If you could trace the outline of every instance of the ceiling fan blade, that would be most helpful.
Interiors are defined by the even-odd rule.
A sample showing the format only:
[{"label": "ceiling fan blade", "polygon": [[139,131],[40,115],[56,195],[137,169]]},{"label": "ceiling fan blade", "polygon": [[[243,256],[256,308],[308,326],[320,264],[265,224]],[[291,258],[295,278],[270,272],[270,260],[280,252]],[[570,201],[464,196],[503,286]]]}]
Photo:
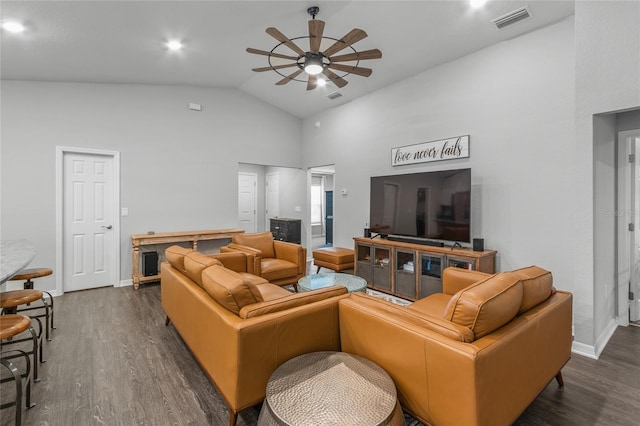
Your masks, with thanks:
[{"label": "ceiling fan blade", "polygon": [[336,64],[332,63],[327,67],[341,71],[367,77],[371,76],[372,70],[373,69],[361,67],[356,67],[340,64]]},{"label": "ceiling fan blade", "polygon": [[266,51],[252,48],[248,48],[245,50],[249,53],[275,57],[294,61],[297,61],[297,57],[285,55],[273,52]]},{"label": "ceiling fan blade", "polygon": [[276,85],[284,85],[296,78],[297,76],[303,72],[303,71],[301,68],[293,73],[284,78],[276,83]]},{"label": "ceiling fan blade", "polygon": [[334,54],[367,37],[366,31],[357,28],[352,30],[341,39],[337,41],[322,53],[326,56],[330,57]]},{"label": "ceiling fan blade", "polygon": [[317,86],[317,76],[315,75],[309,75],[309,78],[307,84],[307,91],[315,89]]},{"label": "ceiling fan blade", "polygon": [[284,44],[299,55],[304,56],[305,52],[294,43],[287,37],[280,32],[280,31],[273,27],[266,28],[266,32],[277,40]]},{"label": "ceiling fan blade", "polygon": [[324,21],[318,20],[313,19],[308,22],[309,29],[310,45],[310,53],[319,53],[320,46],[322,39],[325,23]]},{"label": "ceiling fan blade", "polygon": [[337,87],[341,88],[347,85],[349,83],[348,82],[334,73],[330,70],[325,68],[322,73],[326,76],[328,80],[332,81]]},{"label": "ceiling fan blade", "polygon": [[297,66],[297,63],[291,63],[293,64],[288,64],[272,66],[257,68],[251,69],[256,72],[261,72],[274,70],[292,67]]},{"label": "ceiling fan blade", "polygon": [[330,57],[330,61],[335,62],[354,61],[359,60],[378,59],[382,57],[382,52],[378,49],[373,49],[364,51]]}]

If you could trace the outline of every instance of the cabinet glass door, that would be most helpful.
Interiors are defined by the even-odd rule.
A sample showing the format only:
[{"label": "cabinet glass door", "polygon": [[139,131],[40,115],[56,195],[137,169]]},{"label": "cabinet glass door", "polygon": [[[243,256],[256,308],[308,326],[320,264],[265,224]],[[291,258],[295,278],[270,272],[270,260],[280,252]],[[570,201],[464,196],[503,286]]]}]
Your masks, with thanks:
[{"label": "cabinet glass door", "polygon": [[439,256],[424,254],[420,254],[420,275],[419,298],[423,298],[431,294],[442,292],[442,282],[441,278],[442,274],[443,257]]},{"label": "cabinet glass door", "polygon": [[369,285],[373,282],[373,264],[371,255],[372,249],[371,245],[356,244],[356,275],[366,280]]},{"label": "cabinet glass door", "polygon": [[391,249],[388,247],[374,246],[373,251],[374,251],[373,280],[374,287],[384,290],[391,291],[391,272],[390,263]]},{"label": "cabinet glass door", "polygon": [[447,257],[447,266],[450,267],[454,267],[463,269],[474,270],[475,268],[475,261],[470,259],[459,258],[453,257]]},{"label": "cabinet glass door", "polygon": [[394,292],[399,295],[414,299],[416,298],[416,277],[415,256],[415,252],[411,251],[399,250],[395,250],[395,287]]}]

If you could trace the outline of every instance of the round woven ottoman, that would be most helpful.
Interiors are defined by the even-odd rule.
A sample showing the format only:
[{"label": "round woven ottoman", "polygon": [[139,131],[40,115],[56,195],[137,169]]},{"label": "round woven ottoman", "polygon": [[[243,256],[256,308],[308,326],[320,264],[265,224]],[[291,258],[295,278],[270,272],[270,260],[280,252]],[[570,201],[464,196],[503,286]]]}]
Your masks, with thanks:
[{"label": "round woven ottoman", "polygon": [[341,352],[315,352],[296,357],[284,363],[273,373],[267,385],[266,397],[262,407],[258,422],[260,426],[346,425],[372,426],[385,425],[405,425],[404,416],[398,402],[395,385],[387,373],[374,363],[361,357]]}]

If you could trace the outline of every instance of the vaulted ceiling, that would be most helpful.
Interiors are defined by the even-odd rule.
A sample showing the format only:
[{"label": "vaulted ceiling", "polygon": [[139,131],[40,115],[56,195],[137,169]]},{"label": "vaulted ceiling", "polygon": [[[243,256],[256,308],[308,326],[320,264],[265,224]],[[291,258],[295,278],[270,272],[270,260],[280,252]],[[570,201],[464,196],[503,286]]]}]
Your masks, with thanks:
[{"label": "vaulted ceiling", "polygon": [[[483,8],[473,10],[467,1],[126,1],[2,1],[0,12],[2,21],[13,19],[23,22],[27,29],[19,35],[2,31],[0,57],[0,74],[3,80],[27,80],[73,82],[180,85],[236,88],[301,118],[344,103],[441,64],[566,18],[574,13],[574,1],[505,1],[489,0]],[[266,57],[246,53],[247,46],[270,51],[279,42],[264,32],[267,27],[275,27],[290,38],[307,35],[308,6],[320,6],[317,18],[326,22],[324,35],[338,39],[354,28],[364,29],[369,36],[353,45],[358,51],[376,48],[382,50],[383,58],[360,63],[374,70],[369,78],[347,75],[348,86],[338,88],[332,84],[307,92],[305,83],[293,81],[281,87],[274,84],[283,77],[272,71],[257,73],[250,69],[269,65]],[[531,17],[499,30],[491,20],[526,5]],[[181,39],[186,47],[180,52],[169,52],[163,44],[171,38]],[[342,95],[333,101],[326,95],[338,91]]]}]

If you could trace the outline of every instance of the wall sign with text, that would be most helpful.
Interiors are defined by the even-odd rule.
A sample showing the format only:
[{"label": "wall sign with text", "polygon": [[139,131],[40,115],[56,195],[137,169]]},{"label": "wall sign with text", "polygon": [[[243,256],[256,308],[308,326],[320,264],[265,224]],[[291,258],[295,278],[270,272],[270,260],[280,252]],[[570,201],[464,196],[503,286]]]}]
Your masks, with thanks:
[{"label": "wall sign with text", "polygon": [[464,158],[469,158],[469,135],[457,137],[395,148],[391,149],[391,158],[392,166],[396,166],[437,161]]}]

